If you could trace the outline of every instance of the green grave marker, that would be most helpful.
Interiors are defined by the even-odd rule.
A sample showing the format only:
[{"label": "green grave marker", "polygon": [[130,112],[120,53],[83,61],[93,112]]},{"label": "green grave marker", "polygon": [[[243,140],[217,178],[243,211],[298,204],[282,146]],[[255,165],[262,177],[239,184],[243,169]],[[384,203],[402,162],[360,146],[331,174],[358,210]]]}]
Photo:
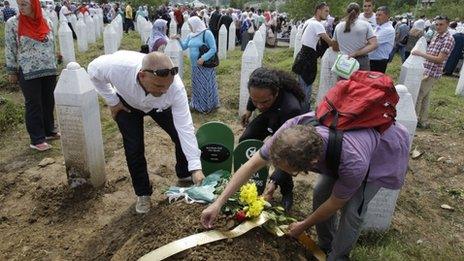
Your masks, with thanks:
[{"label": "green grave marker", "polygon": [[[234,171],[237,171],[240,167],[242,165],[250,159],[253,155],[255,153],[261,148],[264,143],[262,141],[254,139],[248,139],[250,140],[245,140],[241,142],[237,146],[234,151]],[[262,194],[265,188],[268,175],[268,168],[264,167],[254,174],[250,180],[256,184],[258,189],[258,194]]]},{"label": "green grave marker", "polygon": [[206,176],[218,170],[223,170],[231,172],[232,168],[232,162],[234,142],[234,135],[231,129],[223,123],[219,122],[209,122],[202,125],[197,131],[196,135],[199,147],[201,151],[201,159],[203,172]]}]

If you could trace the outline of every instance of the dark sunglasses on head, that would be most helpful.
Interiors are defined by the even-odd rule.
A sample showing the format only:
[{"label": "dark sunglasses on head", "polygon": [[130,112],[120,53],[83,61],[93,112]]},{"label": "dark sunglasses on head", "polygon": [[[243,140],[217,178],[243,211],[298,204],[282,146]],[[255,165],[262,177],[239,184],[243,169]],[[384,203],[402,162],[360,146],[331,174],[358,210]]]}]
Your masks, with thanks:
[{"label": "dark sunglasses on head", "polygon": [[161,77],[167,77],[170,73],[173,77],[174,76],[178,73],[179,69],[178,67],[174,67],[170,69],[148,70],[142,70],[145,72],[153,73],[153,75]]},{"label": "dark sunglasses on head", "polygon": [[439,15],[435,17],[434,20],[442,20],[449,21],[449,18],[446,16]]}]

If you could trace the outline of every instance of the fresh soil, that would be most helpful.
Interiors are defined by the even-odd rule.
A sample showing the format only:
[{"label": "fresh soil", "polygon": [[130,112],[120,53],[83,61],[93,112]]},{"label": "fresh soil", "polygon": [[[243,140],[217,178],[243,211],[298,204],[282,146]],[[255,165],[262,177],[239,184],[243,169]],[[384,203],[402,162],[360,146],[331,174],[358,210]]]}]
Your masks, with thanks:
[{"label": "fresh soil", "polygon": [[[146,123],[145,133],[146,156],[154,189],[151,212],[145,215],[136,214],[134,208],[135,197],[128,172],[119,133],[108,139],[105,145],[107,182],[103,188],[95,189],[88,187],[72,189],[67,186],[64,160],[60,153],[60,141],[53,141],[53,151],[40,154],[27,149],[26,131],[13,132],[1,151],[0,172],[0,233],[2,237],[0,244],[0,260],[134,260],[159,247],[186,236],[205,231],[199,223],[200,214],[205,206],[197,204],[190,205],[181,201],[169,205],[163,193],[170,185],[175,185],[177,181],[174,170],[174,150],[169,138],[156,124]],[[430,244],[438,247],[442,244],[456,246],[457,251],[463,251],[464,241],[463,197],[449,197],[449,189],[463,189],[464,165],[464,140],[461,132],[453,132],[449,134],[418,131],[413,145],[425,154],[417,159],[410,159],[410,167],[405,186],[401,193],[391,229],[401,234],[403,239],[411,241],[422,240],[424,245]],[[311,255],[295,240],[284,237],[278,238],[261,228],[257,228],[243,236],[189,249],[170,258],[176,260],[298,260],[311,259]],[[311,192],[316,175],[301,175],[297,178],[295,190],[295,215],[300,219],[310,212]],[[37,165],[45,157],[52,158],[55,162],[43,167]],[[455,211],[440,209],[441,203],[454,207]],[[226,223],[223,217],[218,223],[219,229],[226,229]],[[231,124],[237,137],[241,131],[238,125]]]}]

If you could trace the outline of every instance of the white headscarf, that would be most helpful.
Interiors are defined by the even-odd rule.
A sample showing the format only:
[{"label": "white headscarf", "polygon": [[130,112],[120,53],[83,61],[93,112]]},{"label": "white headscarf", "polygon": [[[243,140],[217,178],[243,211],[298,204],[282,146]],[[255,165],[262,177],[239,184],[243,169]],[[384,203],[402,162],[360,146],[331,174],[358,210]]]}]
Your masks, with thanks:
[{"label": "white headscarf", "polygon": [[190,33],[190,37],[194,37],[200,34],[205,30],[206,30],[206,26],[204,22],[197,16],[192,16],[194,17],[190,17],[188,20],[189,25],[192,27],[192,32]]}]

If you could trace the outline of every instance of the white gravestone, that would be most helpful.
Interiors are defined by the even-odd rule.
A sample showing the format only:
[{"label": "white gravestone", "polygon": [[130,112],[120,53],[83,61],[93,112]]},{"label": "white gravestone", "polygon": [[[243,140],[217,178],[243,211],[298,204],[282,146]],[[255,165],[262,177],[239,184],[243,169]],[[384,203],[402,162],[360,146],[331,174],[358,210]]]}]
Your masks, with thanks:
[{"label": "white gravestone", "polygon": [[99,39],[101,34],[100,24],[99,19],[100,21],[98,14],[95,14],[92,19],[93,19],[94,22],[95,34],[96,39]]},{"label": "white gravestone", "polygon": [[58,27],[59,23],[57,15],[55,11],[51,10],[48,10],[50,19],[52,22],[53,27],[53,31],[55,35],[58,33]]},{"label": "white gravestone", "polygon": [[320,76],[319,87],[317,96],[316,105],[320,103],[327,92],[331,88],[336,84],[337,80],[337,76],[331,69],[333,66],[337,57],[337,52],[333,51],[332,47],[329,47],[325,52],[321,59],[320,72]]},{"label": "white gravestone", "polygon": [[79,19],[76,26],[77,42],[79,52],[84,52],[88,50],[88,45],[87,34],[86,30],[87,30],[86,26],[83,20],[84,19]]},{"label": "white gravestone", "polygon": [[171,37],[175,35],[177,35],[177,21],[176,23],[175,19],[171,19],[169,27],[169,36]]},{"label": "white gravestone", "polygon": [[292,23],[292,28],[290,32],[289,43],[289,47],[290,49],[295,47],[295,39],[298,29],[297,31],[297,26],[293,24]]},{"label": "white gravestone", "polygon": [[86,33],[87,31],[87,39],[89,44],[97,43],[96,42],[95,25],[93,20],[91,16],[89,15],[85,15],[84,18],[85,23],[87,28]]},{"label": "white gravestone", "polygon": [[248,84],[249,78],[252,72],[257,68],[261,67],[261,63],[259,59],[259,54],[256,45],[253,41],[249,41],[244,51],[242,56],[241,71],[240,90],[239,105],[239,116],[243,115],[246,110],[246,106],[249,98]]},{"label": "white gravestone", "polygon": [[103,145],[100,116],[99,104],[96,91],[86,71],[78,64],[74,62],[68,64],[61,74],[54,93],[56,106],[57,116],[60,128],[61,136],[62,151],[64,156],[69,186],[74,187],[88,183],[95,187],[103,186],[105,182],[105,165]]},{"label": "white gravestone", "polygon": [[[418,95],[423,77],[424,69],[423,63],[426,62],[424,58],[411,54],[406,61],[402,65],[400,74],[399,83],[405,85],[408,89],[409,92],[412,96],[415,105],[417,101]],[[417,42],[413,50],[416,49],[421,51],[425,53],[427,46],[426,39],[422,36]]]},{"label": "white gravestone", "polygon": [[152,28],[152,24],[144,19],[145,18],[141,18],[145,21],[141,23],[141,29],[140,27],[141,33],[141,38],[142,44],[146,44],[151,34]]},{"label": "white gravestone", "polygon": [[236,29],[235,22],[232,22],[229,27],[228,36],[228,51],[235,50],[236,34]]},{"label": "white gravestone", "polygon": [[75,62],[75,57],[74,44],[72,34],[72,32],[67,23],[67,22],[63,21],[62,23],[61,21],[60,27],[58,33],[60,49],[60,53],[61,53],[63,59],[63,63],[66,65],[70,62]]},{"label": "white gravestone", "polygon": [[297,33],[295,37],[295,45],[294,50],[293,57],[295,60],[296,55],[298,54],[302,47],[302,39],[303,29],[302,25],[298,27],[298,29]]},{"label": "white gravestone", "polygon": [[104,47],[104,53],[107,54],[111,54],[117,51],[118,49],[117,43],[118,39],[117,40],[118,37],[116,31],[112,28],[114,27],[113,24],[110,24],[105,27],[103,35]]},{"label": "white gravestone", "polygon": [[264,40],[262,36],[260,31],[258,30],[256,30],[253,39],[253,41],[257,49],[259,57],[259,63],[261,64],[263,60],[264,50]]},{"label": "white gravestone", "polygon": [[183,73],[183,51],[178,40],[170,39],[167,44],[165,48],[164,53],[170,58],[174,65],[175,66],[179,67],[179,75],[182,79]]},{"label": "white gravestone", "polygon": [[72,14],[68,16],[68,20],[71,24],[71,25],[75,31],[77,24],[77,18],[75,14]]},{"label": "white gravestone", "polygon": [[264,41],[265,44],[266,40],[266,35],[267,37],[266,30],[267,32],[266,28],[266,25],[263,23],[259,28],[259,30]]},{"label": "white gravestone", "polygon": [[388,189],[381,187],[372,200],[369,202],[362,226],[362,230],[368,230],[383,231],[387,230],[390,226],[393,214],[396,206],[396,202],[399,195],[400,190],[394,190]]},{"label": "white gravestone", "polygon": [[396,105],[397,115],[395,120],[405,126],[408,130],[410,137],[411,146],[413,141],[417,125],[417,117],[415,111],[415,106],[413,101],[412,96],[408,91],[407,87],[403,85],[396,85],[396,89],[400,98],[398,104]]},{"label": "white gravestone", "polygon": [[[381,188],[379,191],[369,203],[364,220],[363,227],[364,230],[370,230],[385,231],[390,227],[400,190],[394,190],[385,188]],[[406,127],[409,133],[411,145],[413,140],[417,123],[417,118],[415,112],[415,106],[411,95],[408,91],[406,86],[397,84],[396,89],[400,98],[398,103],[396,106],[397,112],[396,121],[400,123]]]},{"label": "white gravestone", "polygon": [[455,93],[455,95],[464,96],[464,63],[462,67],[461,67],[459,80],[457,86]]},{"label": "white gravestone", "polygon": [[224,24],[220,27],[218,41],[218,56],[220,60],[226,59],[227,57],[227,30]]}]

